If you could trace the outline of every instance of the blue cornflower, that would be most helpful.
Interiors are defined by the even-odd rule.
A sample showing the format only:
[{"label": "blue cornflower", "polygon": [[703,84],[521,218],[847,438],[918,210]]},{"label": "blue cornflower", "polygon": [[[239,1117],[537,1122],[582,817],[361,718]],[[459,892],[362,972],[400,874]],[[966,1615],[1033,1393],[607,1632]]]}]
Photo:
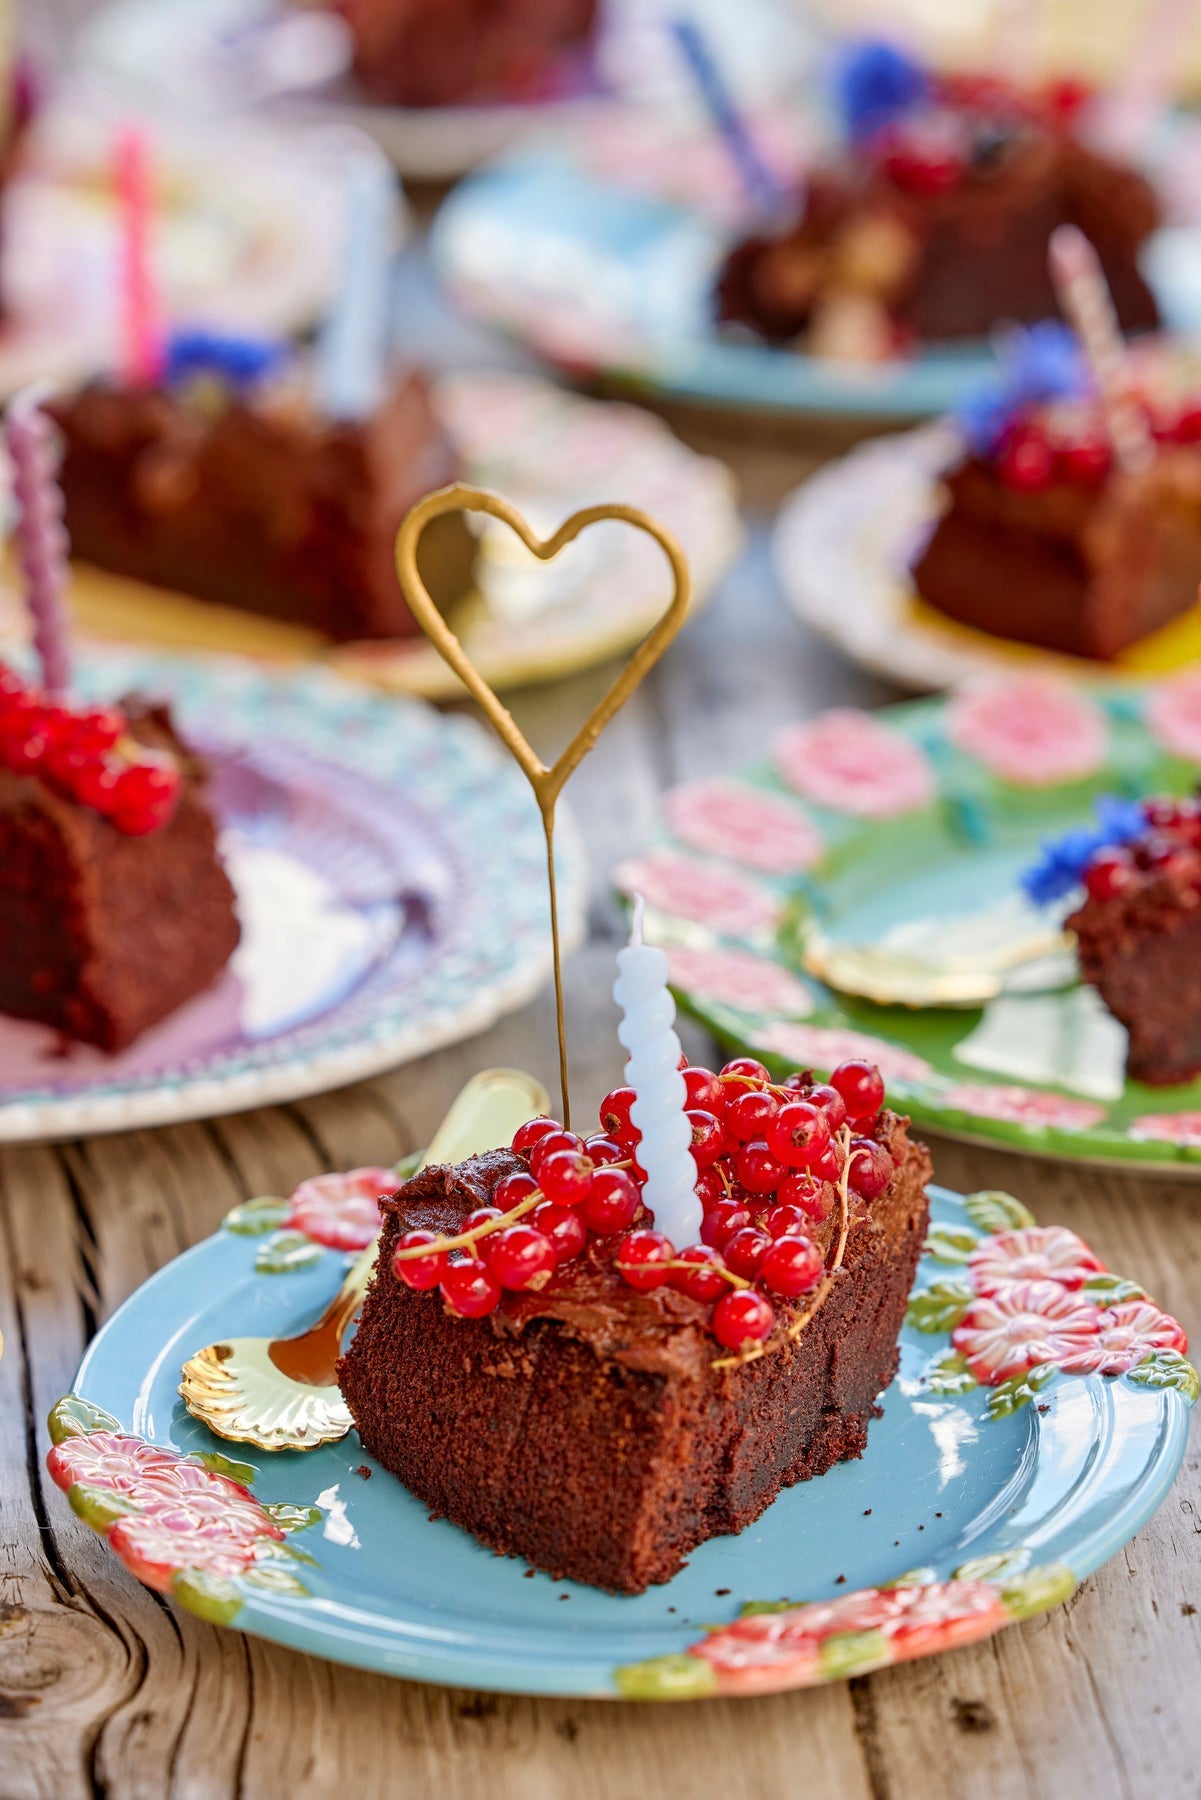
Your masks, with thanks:
[{"label": "blue cornflower", "polygon": [[1071,828],[1057,838],[1041,842],[1038,860],[1021,874],[1020,884],[1027,897],[1037,905],[1046,905],[1069,894],[1081,884],[1086,870],[1100,851],[1130,842],[1147,831],[1147,822],[1140,804],[1111,795],[1098,797],[1095,803],[1096,824]]},{"label": "blue cornflower", "polygon": [[224,333],[204,327],[186,327],[172,331],[167,344],[166,379],[169,385],[196,373],[222,377],[236,388],[249,387],[271,374],[282,364],[288,353],[288,345],[280,340],[254,338]]},{"label": "blue cornflower", "polygon": [[1083,396],[1089,389],[1090,379],[1087,364],[1075,335],[1058,320],[1045,320],[1027,328],[1016,328],[1007,333],[998,347],[999,372],[969,392],[956,409],[955,418],[972,453],[979,456],[994,455],[1015,415],[1028,406]]},{"label": "blue cornflower", "polygon": [[832,69],[832,85],[845,133],[854,144],[865,140],[926,98],[930,85],[928,71],[896,46],[884,40],[866,40],[844,48]]}]

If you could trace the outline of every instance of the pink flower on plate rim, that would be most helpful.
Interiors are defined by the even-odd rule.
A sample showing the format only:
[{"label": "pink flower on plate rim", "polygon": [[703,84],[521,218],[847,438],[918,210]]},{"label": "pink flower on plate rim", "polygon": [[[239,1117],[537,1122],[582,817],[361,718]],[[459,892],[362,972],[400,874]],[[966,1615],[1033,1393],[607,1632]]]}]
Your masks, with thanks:
[{"label": "pink flower on plate rim", "polygon": [[182,1568],[227,1577],[242,1573],[258,1559],[261,1535],[220,1530],[207,1520],[197,1522],[187,1515],[167,1516],[152,1512],[130,1514],[111,1523],[105,1534],[109,1544],[136,1579],[160,1592],[170,1591],[174,1577]]},{"label": "pink flower on plate rim", "polygon": [[1091,1275],[1103,1272],[1104,1265],[1078,1235],[1067,1228],[1057,1226],[1043,1227],[1032,1226],[999,1233],[986,1238],[968,1260],[968,1273],[975,1293],[991,1296],[1018,1281],[1051,1281],[1070,1291],[1078,1290]]},{"label": "pink flower on plate rim", "polygon": [[1189,1148],[1201,1148],[1201,1111],[1186,1111],[1175,1114],[1145,1114],[1132,1121],[1128,1128],[1129,1137],[1138,1140],[1161,1141]]},{"label": "pink flower on plate rim", "polygon": [[[98,1431],[87,1435],[71,1436],[52,1447],[47,1457],[47,1468],[56,1484],[64,1490],[79,1484],[140,1499],[161,1481],[175,1482],[180,1460],[177,1454],[134,1437],[106,1431]],[[243,1494],[247,1491],[231,1481],[230,1485]],[[207,1477],[209,1473],[196,1464],[191,1465]]]},{"label": "pink flower on plate rim", "polygon": [[850,1029],[780,1022],[768,1025],[754,1035],[754,1048],[784,1057],[799,1067],[811,1067],[826,1074],[846,1060],[861,1058],[877,1065],[886,1080],[921,1081],[933,1076],[933,1068],[917,1055],[901,1047]]},{"label": "pink flower on plate rim", "polygon": [[1092,1341],[1082,1345],[1063,1359],[1062,1366],[1065,1373],[1119,1375],[1127,1372],[1156,1351],[1167,1350],[1184,1355],[1188,1348],[1187,1334],[1177,1320],[1146,1299],[1131,1299],[1102,1310],[1098,1333]]},{"label": "pink flower on plate rim", "polygon": [[740,781],[715,779],[687,783],[670,790],[664,800],[665,818],[674,835],[690,847],[765,874],[780,876],[804,872],[820,860],[824,849],[822,836],[806,814],[794,803]]},{"label": "pink flower on plate rim", "polygon": [[667,850],[659,850],[620,863],[612,875],[615,886],[628,897],[640,891],[650,908],[702,924],[719,933],[745,937],[776,927],[781,905],[767,889],[727,867],[701,861]]},{"label": "pink flower on plate rim", "polygon": [[671,984],[684,991],[749,1013],[802,1017],[812,1010],[814,1002],[806,986],[783,965],[749,951],[683,946],[666,947]]},{"label": "pink flower on plate rim", "polygon": [[1201,669],[1195,666],[1184,670],[1154,687],[1147,701],[1144,718],[1149,734],[1166,750],[1185,761],[1201,764]]},{"label": "pink flower on plate rim", "polygon": [[950,700],[947,710],[947,731],[952,744],[981,761],[992,773],[1013,784],[1028,787],[1050,786],[1091,776],[1103,765],[1108,747],[1108,724],[1098,704],[1066,683],[1041,675],[1025,675],[1014,678],[982,681],[963,688]]},{"label": "pink flower on plate rim", "polygon": [[336,1250],[355,1251],[366,1248],[377,1236],[381,1221],[377,1197],[394,1191],[399,1182],[394,1170],[368,1166],[346,1172],[319,1175],[303,1181],[292,1194],[283,1226],[302,1231],[317,1243]]},{"label": "pink flower on plate rim", "polygon": [[1102,1122],[1106,1115],[1105,1107],[1043,1091],[1011,1086],[964,1083],[945,1089],[940,1098],[944,1107],[987,1118],[1026,1125],[1034,1129],[1055,1128],[1070,1131],[1088,1130]]},{"label": "pink flower on plate rim", "polygon": [[862,819],[884,819],[900,816],[931,803],[937,794],[933,772],[923,751],[899,730],[867,712],[837,707],[781,731],[774,740],[771,754],[780,773],[794,790],[813,803]]},{"label": "pink flower on plate rim", "polygon": [[906,1584],[890,1589],[864,1589],[828,1602],[817,1602],[776,1613],[752,1615],[712,1631],[688,1653],[709,1663],[717,1676],[721,1693],[765,1693],[820,1680],[822,1645],[833,1636],[874,1631],[883,1635],[888,1662],[904,1661],[986,1637],[1009,1621],[999,1590],[982,1581],[954,1580],[926,1584]]},{"label": "pink flower on plate rim", "polygon": [[964,1357],[973,1376],[983,1385],[996,1386],[1044,1362],[1063,1366],[1073,1353],[1081,1351],[1097,1337],[1100,1326],[1100,1309],[1080,1299],[1054,1281],[1037,1280],[1014,1283],[993,1294],[977,1296],[961,1323],[951,1333],[952,1344]]}]

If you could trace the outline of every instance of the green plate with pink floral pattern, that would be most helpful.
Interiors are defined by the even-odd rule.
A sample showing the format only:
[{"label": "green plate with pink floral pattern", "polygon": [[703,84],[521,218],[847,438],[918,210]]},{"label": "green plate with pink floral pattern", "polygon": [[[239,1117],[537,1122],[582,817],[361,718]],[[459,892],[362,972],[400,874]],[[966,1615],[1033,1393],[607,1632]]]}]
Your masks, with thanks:
[{"label": "green plate with pink floral pattern", "polygon": [[1127,1543],[1166,1496],[1181,1463],[1198,1382],[1180,1326],[1065,1228],[1039,1226],[1012,1195],[931,1193],[932,1224],[901,1335],[899,1368],[860,1458],[788,1490],[745,1532],[704,1542],[670,1583],[630,1598],[553,1580],[492,1552],[428,1510],[365,1454],[356,1436],[314,1450],[245,1460],[186,1413],[176,1393],[181,1363],[194,1348],[246,1330],[271,1336],[302,1329],[328,1302],[352,1253],[375,1229],[363,1196],[376,1170],[322,1179],[284,1200],[239,1207],[220,1232],[150,1278],[97,1334],[69,1396],[51,1414],[50,1476],[133,1575],[201,1616],[313,1654],[409,1678],[515,1692],[662,1699],[765,1693],[839,1679],[971,1642],[1067,1599],[1078,1581]]},{"label": "green plate with pink floral pattern", "polygon": [[[646,897],[649,934],[668,950],[676,996],[724,1042],[755,1054],[777,1070],[808,1066],[825,1073],[846,1057],[862,1055],[880,1065],[892,1098],[918,1122],[948,1134],[1091,1163],[1130,1163],[1201,1175],[1201,1080],[1166,1088],[1145,1087],[1125,1077],[1125,1033],[1078,974],[1059,930],[1069,905],[1038,909],[1023,897],[1019,880],[1046,841],[1089,821],[1097,797],[1191,792],[1201,769],[1201,669],[1192,668],[1156,686],[1085,692],[1040,674],[996,677],[941,698],[868,713],[838,708],[779,731],[758,760],[728,777],[691,781],[666,795],[661,841],[614,871],[618,889]],[[995,988],[982,1003],[944,1004],[947,990],[973,993],[983,980]]]}]

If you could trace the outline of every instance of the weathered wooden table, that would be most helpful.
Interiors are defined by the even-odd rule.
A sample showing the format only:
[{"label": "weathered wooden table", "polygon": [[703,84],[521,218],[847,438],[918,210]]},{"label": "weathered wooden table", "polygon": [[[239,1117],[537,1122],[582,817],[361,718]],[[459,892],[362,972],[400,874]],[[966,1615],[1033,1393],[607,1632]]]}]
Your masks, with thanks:
[{"label": "weathered wooden table", "polygon": [[[795,1793],[852,1800],[1201,1795],[1201,1463],[1196,1446],[1171,1498],[1124,1554],[1086,1582],[1069,1605],[972,1648],[825,1689],[751,1701],[656,1707],[507,1698],[417,1686],[319,1662],[200,1622],[137,1585],[67,1507],[44,1473],[46,1409],[69,1385],[91,1331],[154,1269],[212,1230],[231,1204],[256,1192],[284,1191],[313,1170],[389,1161],[423,1142],[462,1078],[484,1064],[524,1063],[554,1083],[553,1020],[545,999],[475,1041],[372,1082],[304,1103],[178,1128],[0,1152],[0,1487],[0,1794],[3,1800],[246,1796],[246,1800],[325,1800],[325,1796],[501,1796]],[[611,860],[646,840],[661,787],[689,773],[719,771],[750,753],[776,724],[824,704],[885,697],[803,633],[777,597],[760,534],[709,614],[693,622],[572,784],[595,866],[590,943],[568,966],[569,1026],[580,1113],[611,1085],[618,1055],[610,990],[619,922],[604,879]],[[1007,1186],[1084,1235],[1108,1262],[1139,1277],[1201,1340],[1201,1186],[1085,1171],[936,1142],[936,1172],[951,1187]],[[556,751],[611,676],[600,672],[517,701],[520,721],[544,755]],[[786,451],[736,455],[760,500],[777,491],[802,465]]]}]

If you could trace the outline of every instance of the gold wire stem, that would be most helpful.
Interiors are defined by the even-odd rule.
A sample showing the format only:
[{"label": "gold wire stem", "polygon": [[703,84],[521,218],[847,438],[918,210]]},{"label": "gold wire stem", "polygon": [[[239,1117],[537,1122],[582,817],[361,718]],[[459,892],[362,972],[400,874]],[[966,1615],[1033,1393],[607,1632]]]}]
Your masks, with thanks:
[{"label": "gold wire stem", "polygon": [[[687,615],[691,594],[690,574],[684,553],[676,537],[640,508],[604,503],[573,512],[548,539],[538,538],[520,512],[495,492],[457,483],[425,496],[405,517],[396,540],[396,563],[400,584],[413,616],[433,647],[462,682],[524,774],[534,793],[547,839],[557,1020],[564,1123],[568,1123],[569,1107],[566,1041],[553,853],[554,807],[565,783],[617,712],[623,707],[673,639]],[[417,551],[423,531],[434,519],[459,510],[487,514],[509,526],[529,553],[548,563],[589,525],[608,520],[622,522],[650,536],[666,557],[672,576],[672,596],[663,616],[637,648],[561,755],[548,767],[534,751],[510,713],[476,669],[429,593],[417,567]]]}]

